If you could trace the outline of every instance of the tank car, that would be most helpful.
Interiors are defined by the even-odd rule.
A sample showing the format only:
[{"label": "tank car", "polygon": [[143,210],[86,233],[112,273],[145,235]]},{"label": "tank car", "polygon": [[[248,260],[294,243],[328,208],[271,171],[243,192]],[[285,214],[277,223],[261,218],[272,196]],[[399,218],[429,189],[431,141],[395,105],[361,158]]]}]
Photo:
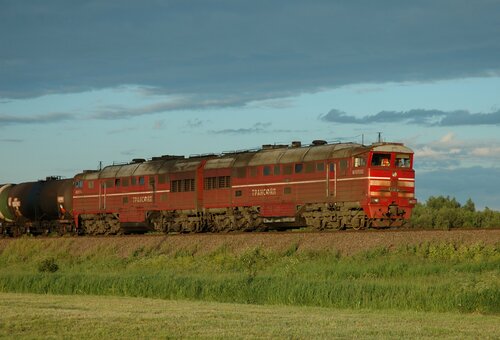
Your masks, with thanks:
[{"label": "tank car", "polygon": [[8,199],[9,193],[14,184],[4,184],[0,186],[0,234],[5,234],[8,230],[8,226],[13,222],[15,217],[12,213],[9,207],[8,203]]},{"label": "tank car", "polygon": [[32,221],[39,219],[41,215],[40,204],[40,193],[42,185],[41,180],[36,182],[27,182],[18,184],[12,187],[8,196],[8,206],[14,216],[15,224],[17,228],[14,231],[15,234],[29,232],[32,225]]},{"label": "tank car", "polygon": [[61,233],[71,229],[73,224],[72,213],[72,203],[73,179],[62,179],[54,177],[47,177],[46,179],[34,182],[27,182],[14,185],[7,185],[0,188],[0,212],[3,218],[2,227],[3,233],[16,235],[26,233],[38,234],[47,233],[54,231]]}]

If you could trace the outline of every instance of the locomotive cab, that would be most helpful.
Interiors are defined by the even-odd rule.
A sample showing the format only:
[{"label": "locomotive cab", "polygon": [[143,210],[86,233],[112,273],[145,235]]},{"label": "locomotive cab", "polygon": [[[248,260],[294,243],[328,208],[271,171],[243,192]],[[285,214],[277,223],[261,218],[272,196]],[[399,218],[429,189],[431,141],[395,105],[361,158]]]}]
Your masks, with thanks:
[{"label": "locomotive cab", "polygon": [[410,217],[412,209],[418,201],[415,198],[415,174],[413,168],[413,151],[401,144],[392,143],[388,144],[379,143],[375,145],[369,153],[368,199],[365,208],[370,219],[372,227],[402,226]]}]

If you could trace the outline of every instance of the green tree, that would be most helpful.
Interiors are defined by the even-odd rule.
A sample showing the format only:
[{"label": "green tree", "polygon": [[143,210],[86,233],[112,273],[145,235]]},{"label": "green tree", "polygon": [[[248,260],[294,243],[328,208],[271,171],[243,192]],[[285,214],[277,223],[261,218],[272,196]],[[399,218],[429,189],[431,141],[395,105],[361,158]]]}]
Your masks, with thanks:
[{"label": "green tree", "polygon": [[494,211],[486,207],[482,213],[481,215],[483,224],[482,227],[492,227],[492,228],[496,227],[500,227],[500,212]]},{"label": "green tree", "polygon": [[415,228],[435,228],[439,229],[462,228],[489,228],[500,227],[500,212],[491,210],[487,207],[482,211],[477,211],[474,203],[470,197],[463,206],[454,198],[439,196],[430,196],[425,204],[418,203],[413,210],[411,220],[411,225]]},{"label": "green tree", "polygon": [[436,197],[432,196],[430,197],[429,197],[426,203],[429,208],[438,210],[442,208],[460,208],[460,203],[454,198],[450,198],[449,196],[443,197],[445,196],[440,196]]},{"label": "green tree", "polygon": [[412,212],[411,223],[412,227],[417,228],[429,228],[433,227],[433,220],[432,216],[428,207],[421,203],[417,203]]},{"label": "green tree", "polygon": [[464,205],[463,208],[464,209],[471,212],[475,212],[475,205],[471,198],[469,198]]}]

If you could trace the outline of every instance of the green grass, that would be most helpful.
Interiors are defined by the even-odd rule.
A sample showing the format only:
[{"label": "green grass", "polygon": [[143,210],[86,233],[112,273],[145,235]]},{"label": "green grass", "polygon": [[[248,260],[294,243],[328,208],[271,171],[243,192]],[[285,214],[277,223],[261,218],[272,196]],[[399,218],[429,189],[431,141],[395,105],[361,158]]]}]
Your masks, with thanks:
[{"label": "green grass", "polygon": [[291,244],[284,252],[270,252],[258,247],[239,254],[225,245],[208,254],[201,255],[194,249],[187,248],[173,252],[168,249],[139,245],[125,256],[112,244],[88,251],[74,252],[75,241],[62,239],[46,241],[27,239],[11,241],[0,255],[0,291],[25,293],[107,295],[169,299],[214,301],[231,303],[311,306],[356,309],[378,309],[499,314],[500,310],[500,255],[499,246],[470,245],[466,246],[447,243],[427,243],[393,249],[379,248],[349,256],[341,256],[337,251],[299,252],[296,244]]},{"label": "green grass", "polygon": [[491,315],[422,312],[406,311],[342,310],[313,307],[245,305],[195,301],[156,300],[140,298],[44,295],[0,293],[0,338],[26,338],[140,339],[145,338],[272,338],[280,339],[301,338],[369,338],[398,339],[407,338],[422,339],[429,338],[492,339],[500,337],[500,317]]}]

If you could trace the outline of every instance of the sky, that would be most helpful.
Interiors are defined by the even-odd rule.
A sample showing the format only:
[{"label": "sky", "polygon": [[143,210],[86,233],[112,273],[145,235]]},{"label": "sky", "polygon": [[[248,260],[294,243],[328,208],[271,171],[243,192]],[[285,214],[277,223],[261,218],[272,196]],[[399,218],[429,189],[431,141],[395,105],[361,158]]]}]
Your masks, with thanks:
[{"label": "sky", "polygon": [[71,177],[85,169],[95,169],[103,165],[168,154],[190,155],[258,148],[263,144],[282,144],[297,140],[307,144],[316,139],[371,144],[381,131],[383,141],[404,143],[415,151],[416,193],[420,202],[437,195],[456,197],[462,204],[470,197],[479,209],[486,207],[500,210],[500,0],[360,1],[280,1],[196,0],[168,1],[146,0],[136,1],[0,0],[0,183],[18,183],[53,176]]}]

